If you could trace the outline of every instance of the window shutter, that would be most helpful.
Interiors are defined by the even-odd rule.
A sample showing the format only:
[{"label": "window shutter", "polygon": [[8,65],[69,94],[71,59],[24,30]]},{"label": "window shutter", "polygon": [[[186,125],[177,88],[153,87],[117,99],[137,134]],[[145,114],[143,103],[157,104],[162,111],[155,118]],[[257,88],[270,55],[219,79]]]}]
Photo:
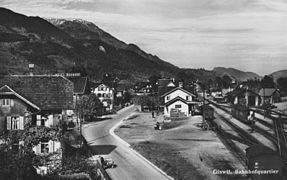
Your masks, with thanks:
[{"label": "window shutter", "polygon": [[11,116],[7,116],[7,130],[11,130]]},{"label": "window shutter", "polygon": [[16,129],[20,129],[20,119],[19,117],[16,119],[17,127]]},{"label": "window shutter", "polygon": [[54,146],[53,148],[54,144],[54,141],[50,140],[48,143],[49,153],[55,152],[54,151]]},{"label": "window shutter", "polygon": [[39,143],[39,144],[33,147],[33,150],[35,153],[37,155],[41,153],[41,143]]},{"label": "window shutter", "polygon": [[19,121],[19,125],[20,123],[19,128],[20,130],[24,130],[24,117],[22,116],[20,116]]},{"label": "window shutter", "polygon": [[0,106],[2,106],[3,102],[2,104],[3,100],[4,99],[0,99]]},{"label": "window shutter", "polygon": [[61,143],[58,141],[54,141],[55,151],[59,150],[61,147]]},{"label": "window shutter", "polygon": [[37,115],[36,118],[36,124],[37,126],[41,126],[41,115]]}]

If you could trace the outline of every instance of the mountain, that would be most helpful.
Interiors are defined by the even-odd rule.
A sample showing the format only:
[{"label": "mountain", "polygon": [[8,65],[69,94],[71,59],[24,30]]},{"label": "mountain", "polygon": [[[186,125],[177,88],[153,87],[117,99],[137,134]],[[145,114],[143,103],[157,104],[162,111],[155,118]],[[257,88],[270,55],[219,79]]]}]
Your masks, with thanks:
[{"label": "mountain", "polygon": [[81,72],[88,75],[93,80],[101,79],[104,73],[109,73],[113,74],[121,79],[127,79],[134,81],[145,79],[154,74],[160,74],[172,76],[178,72],[179,68],[156,57],[145,52],[135,45],[131,44],[127,44],[119,40],[90,22],[78,20],[50,19],[46,20],[39,17],[28,17],[4,8],[0,8],[0,74],[24,74],[28,72],[28,64],[31,63],[35,64],[35,73],[42,74],[50,74],[66,72]]},{"label": "mountain", "polygon": [[241,81],[245,81],[249,79],[258,79],[262,78],[257,74],[252,72],[246,72],[236,69],[232,68],[216,67],[212,70],[212,71],[216,73],[216,75],[221,76],[227,75],[231,76],[231,77]]},{"label": "mountain", "polygon": [[60,19],[50,18],[51,19],[46,19],[50,22],[73,37],[77,39],[86,40],[96,40],[107,44],[108,45],[115,47],[117,49],[129,51],[133,52],[144,58],[154,62],[159,63],[172,69],[177,71],[179,69],[178,68],[171,64],[167,62],[162,60],[156,56],[147,53],[140,49],[137,45],[133,44],[127,44],[119,40],[103,30],[91,22],[79,19],[71,20]]},{"label": "mountain", "polygon": [[287,70],[280,70],[282,71],[277,71],[270,74],[272,76],[276,83],[276,80],[282,77],[283,77],[287,78]]}]

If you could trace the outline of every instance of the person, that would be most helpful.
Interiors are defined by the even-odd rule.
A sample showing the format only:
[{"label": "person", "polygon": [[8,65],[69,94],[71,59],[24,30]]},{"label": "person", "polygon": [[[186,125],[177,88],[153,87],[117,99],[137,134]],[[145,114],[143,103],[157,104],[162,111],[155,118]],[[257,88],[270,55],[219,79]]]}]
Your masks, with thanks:
[{"label": "person", "polygon": [[152,111],[152,118],[154,118],[154,111]]},{"label": "person", "polygon": [[249,120],[250,120],[251,124],[251,133],[254,132],[255,124],[255,113],[253,112],[251,112]]}]

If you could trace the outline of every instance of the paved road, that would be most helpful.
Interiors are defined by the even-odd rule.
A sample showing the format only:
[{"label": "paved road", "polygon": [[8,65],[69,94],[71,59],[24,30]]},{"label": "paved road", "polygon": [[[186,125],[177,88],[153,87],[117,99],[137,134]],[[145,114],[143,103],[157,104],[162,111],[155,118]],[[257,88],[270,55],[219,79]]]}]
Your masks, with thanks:
[{"label": "paved road", "polygon": [[83,126],[83,134],[87,141],[90,145],[96,155],[102,155],[103,157],[112,158],[117,165],[117,167],[112,169],[108,169],[107,171],[110,176],[113,180],[158,180],[167,179],[167,177],[158,171],[137,155],[128,147],[117,139],[110,135],[109,132],[110,129],[121,120],[131,114],[135,110],[135,106],[128,109],[120,112],[116,115],[109,119],[94,123],[91,123]]}]

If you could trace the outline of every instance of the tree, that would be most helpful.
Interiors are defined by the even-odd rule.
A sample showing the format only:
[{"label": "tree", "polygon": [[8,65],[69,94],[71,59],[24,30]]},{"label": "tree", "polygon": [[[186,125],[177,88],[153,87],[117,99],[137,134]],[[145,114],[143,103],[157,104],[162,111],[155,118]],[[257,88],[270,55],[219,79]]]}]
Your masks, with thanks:
[{"label": "tree", "polygon": [[229,77],[231,76],[225,75],[222,77],[222,84],[224,88],[229,88],[230,87],[232,83],[232,79]]},{"label": "tree", "polygon": [[215,83],[216,89],[222,89],[223,85],[223,81],[221,77],[217,76],[215,79]]},{"label": "tree", "polygon": [[159,79],[162,77],[159,75],[153,75],[149,77],[149,81],[152,85],[156,85],[156,83],[158,80]]},{"label": "tree", "polygon": [[102,103],[97,96],[94,93],[87,95],[85,95],[82,97],[81,98],[77,104],[76,110],[80,113],[80,117],[81,117],[86,121],[91,121],[97,116],[99,116],[103,114],[103,105]]},{"label": "tree", "polygon": [[275,86],[275,82],[274,84],[273,78],[274,77],[265,75],[263,79],[261,80],[261,84],[262,88],[274,88]]},{"label": "tree", "polygon": [[278,88],[280,89],[280,93],[284,96],[286,96],[287,94],[287,78],[286,77],[282,77],[277,79]]},{"label": "tree", "polygon": [[36,171],[33,166],[38,166],[43,165],[46,161],[46,156],[38,156],[34,154],[32,148],[37,145],[43,140],[54,140],[62,138],[62,133],[60,129],[56,128],[38,127],[28,127],[23,130],[12,131],[0,137],[6,142],[0,145],[0,177],[11,180],[30,180],[37,179]]}]

